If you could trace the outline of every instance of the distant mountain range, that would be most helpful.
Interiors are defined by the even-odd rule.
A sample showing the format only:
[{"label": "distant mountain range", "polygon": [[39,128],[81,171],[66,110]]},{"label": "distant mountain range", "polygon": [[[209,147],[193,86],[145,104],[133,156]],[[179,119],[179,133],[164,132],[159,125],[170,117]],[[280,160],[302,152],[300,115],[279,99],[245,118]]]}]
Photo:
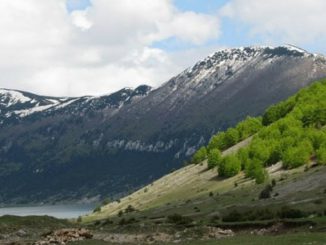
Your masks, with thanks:
[{"label": "distant mountain range", "polygon": [[324,56],[312,54],[292,46],[278,47],[247,47],[221,50],[194,65],[156,89],[143,85],[135,89],[126,88],[112,94],[98,97],[88,96],[74,98],[41,96],[25,92],[5,89],[0,89],[0,202],[7,203],[54,202],[68,200],[90,200],[107,196],[116,196],[127,193],[156,179],[170,171],[181,166],[198,147],[206,143],[214,133],[234,125],[248,115],[256,116],[260,114],[270,105],[283,100],[317,79],[326,77],[326,60]]}]

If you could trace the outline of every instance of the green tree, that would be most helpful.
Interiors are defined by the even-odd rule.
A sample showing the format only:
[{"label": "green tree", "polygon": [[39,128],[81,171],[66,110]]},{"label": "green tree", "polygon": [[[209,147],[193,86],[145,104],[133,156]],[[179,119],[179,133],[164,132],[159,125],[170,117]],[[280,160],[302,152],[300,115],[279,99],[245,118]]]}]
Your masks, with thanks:
[{"label": "green tree", "polygon": [[285,116],[292,110],[295,105],[295,97],[292,97],[287,100],[283,102],[281,102],[268,108],[264,114],[263,117],[262,121],[263,125],[268,125],[276,121]]},{"label": "green tree", "polygon": [[326,142],[326,133],[320,130],[318,130],[314,128],[310,128],[306,130],[306,134],[308,138],[309,138],[312,143],[314,149],[317,150],[321,147],[322,144]]},{"label": "green tree", "polygon": [[259,184],[264,183],[267,177],[267,173],[265,169],[264,168],[264,164],[261,160],[257,159],[251,159],[247,165],[246,164],[245,172],[246,176],[250,178],[255,179],[256,183]]},{"label": "green tree", "polygon": [[254,118],[252,117],[247,117],[244,121],[240,122],[236,127],[237,131],[238,129],[240,139],[243,140],[256,133],[262,128],[262,121],[261,117]]},{"label": "green tree", "polygon": [[275,164],[280,161],[281,161],[282,155],[282,150],[280,146],[280,142],[278,141],[269,141],[269,146],[270,152],[269,157],[265,165],[269,166]]},{"label": "green tree", "polygon": [[298,167],[308,163],[311,156],[311,150],[304,147],[306,146],[303,145],[299,145],[301,146],[296,146],[288,148],[282,155],[283,167],[287,169],[290,169]]},{"label": "green tree", "polygon": [[220,165],[219,166],[218,171],[220,176],[231,177],[237,175],[241,170],[241,162],[236,155],[229,155],[225,157],[224,157]]},{"label": "green tree", "polygon": [[192,159],[192,163],[197,164],[203,161],[207,158],[207,151],[205,147],[204,146],[202,147],[193,155]]},{"label": "green tree", "polygon": [[226,147],[228,148],[238,143],[240,139],[240,136],[238,130],[237,130],[233,128],[229,128],[226,132],[225,135],[225,139],[224,137]]},{"label": "green tree", "polygon": [[222,157],[221,152],[217,149],[213,149],[209,151],[208,156],[208,168],[213,168],[217,166],[221,163],[222,159]]},{"label": "green tree", "polygon": [[248,148],[241,148],[237,153],[237,157],[238,157],[241,163],[241,168],[244,169],[245,169],[248,164],[250,160],[249,157],[249,152]]},{"label": "green tree", "polygon": [[270,157],[270,152],[269,145],[267,145],[265,141],[258,138],[254,140],[253,141],[249,148],[249,157],[252,159],[257,159],[264,163],[268,163],[267,162]]},{"label": "green tree", "polygon": [[225,150],[227,147],[225,143],[225,132],[220,132],[212,137],[207,147],[209,151],[213,149]]}]

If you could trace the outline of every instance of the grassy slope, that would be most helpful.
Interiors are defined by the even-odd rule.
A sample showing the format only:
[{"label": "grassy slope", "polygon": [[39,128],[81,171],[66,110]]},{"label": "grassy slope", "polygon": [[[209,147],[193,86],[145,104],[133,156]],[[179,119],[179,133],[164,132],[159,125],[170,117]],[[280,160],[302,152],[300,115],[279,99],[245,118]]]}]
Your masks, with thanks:
[{"label": "grassy slope", "polygon": [[[149,234],[161,231],[169,233],[184,230],[182,244],[200,244],[205,245],[216,244],[216,241],[200,241],[200,236],[196,237],[195,232],[202,233],[208,227],[230,228],[236,232],[236,237],[222,239],[220,244],[277,244],[303,244],[307,243],[322,244],[326,237],[323,233],[326,229],[326,166],[314,166],[315,162],[310,162],[311,168],[300,167],[290,170],[283,170],[281,161],[267,169],[271,180],[257,186],[253,180],[245,177],[243,172],[232,178],[223,178],[219,177],[216,169],[208,170],[206,160],[200,164],[187,166],[163,177],[155,182],[124,198],[118,202],[114,202],[102,207],[100,212],[96,212],[82,218],[84,224],[94,225],[95,230],[99,227],[108,234],[119,232],[122,236],[132,233],[136,234],[141,233]],[[277,227],[281,224],[283,228],[276,231],[277,236],[269,236],[275,232],[265,233],[262,237],[249,235],[257,229]],[[306,213],[305,218],[295,219],[286,219],[281,215],[283,210],[302,211]],[[249,145],[252,140],[252,136],[223,152],[224,156],[237,152],[241,148]],[[272,179],[277,183],[273,188],[271,197],[266,199],[259,199],[259,195],[266,186]],[[190,221],[190,230],[184,229],[185,223],[181,224],[171,220],[172,214],[180,214],[182,219]],[[221,219],[229,214],[234,214],[233,210],[240,213],[233,222]],[[126,213],[128,206],[132,206],[136,211]],[[186,242],[189,237],[198,241],[194,242]],[[247,214],[254,214],[253,218],[248,218]],[[296,234],[286,234],[291,232]],[[189,219],[181,216],[187,216]],[[283,209],[286,205],[287,209]]]},{"label": "grassy slope", "polygon": [[[82,219],[86,222],[109,217],[117,214],[121,210],[125,210],[130,204],[137,209],[143,211],[164,205],[170,202],[181,202],[190,198],[199,197],[204,194],[205,195],[212,191],[226,192],[234,187],[234,182],[244,178],[241,176],[223,180],[218,178],[217,169],[207,170],[207,164],[205,161],[203,164],[193,165],[189,165],[167,175],[147,186],[126,197],[121,199],[120,202],[114,202],[102,207],[101,212],[94,213],[87,216]],[[250,142],[251,138],[249,138],[224,152],[223,154],[226,155],[231,153],[246,145]]]},{"label": "grassy slope", "polygon": [[[243,173],[231,178],[223,179],[218,176],[217,169],[207,170],[207,162],[198,165],[190,165],[165,176],[151,184],[124,198],[119,202],[114,202],[102,207],[101,212],[97,212],[83,217],[83,222],[87,223],[92,221],[115,217],[119,211],[124,211],[130,204],[140,212],[133,212],[130,217],[148,217],[152,220],[159,219],[169,214],[178,213],[191,216],[196,219],[202,220],[203,218],[207,220],[214,215],[224,213],[231,208],[237,207],[243,209],[255,207],[279,207],[287,204],[295,206],[304,207],[308,210],[322,210],[323,205],[319,202],[326,203],[326,167],[317,167],[305,172],[303,167],[291,170],[281,170],[281,162],[268,168],[271,179],[275,179],[277,183],[272,194],[278,196],[265,200],[258,200],[258,196],[265,185],[256,185],[252,180],[245,178]],[[224,152],[225,155],[229,154],[248,144],[252,138],[249,138]],[[213,192],[213,197],[208,194]],[[316,202],[320,204],[314,204]]]}]

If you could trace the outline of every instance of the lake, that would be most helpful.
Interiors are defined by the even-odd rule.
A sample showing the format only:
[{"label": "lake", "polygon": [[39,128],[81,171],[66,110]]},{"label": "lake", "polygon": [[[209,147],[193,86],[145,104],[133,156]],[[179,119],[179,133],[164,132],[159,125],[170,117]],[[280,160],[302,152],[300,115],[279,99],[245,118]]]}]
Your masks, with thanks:
[{"label": "lake", "polygon": [[0,216],[6,215],[27,216],[33,215],[40,216],[48,215],[56,218],[67,219],[73,218],[77,218],[82,215],[84,215],[91,212],[95,208],[95,204],[73,204],[71,205],[53,205],[45,206],[47,205],[41,206],[28,206],[10,207],[0,208]]}]

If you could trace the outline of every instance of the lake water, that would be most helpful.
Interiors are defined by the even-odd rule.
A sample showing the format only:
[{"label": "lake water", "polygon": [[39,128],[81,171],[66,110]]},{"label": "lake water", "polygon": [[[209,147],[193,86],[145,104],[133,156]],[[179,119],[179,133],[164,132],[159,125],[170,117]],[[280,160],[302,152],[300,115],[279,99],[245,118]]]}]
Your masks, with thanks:
[{"label": "lake water", "polygon": [[76,204],[74,205],[60,205],[38,206],[32,206],[16,207],[12,207],[0,208],[0,216],[6,215],[27,216],[33,215],[40,216],[46,215],[58,218],[64,219],[77,218],[81,215],[84,215],[91,212],[95,208],[95,204]]}]

